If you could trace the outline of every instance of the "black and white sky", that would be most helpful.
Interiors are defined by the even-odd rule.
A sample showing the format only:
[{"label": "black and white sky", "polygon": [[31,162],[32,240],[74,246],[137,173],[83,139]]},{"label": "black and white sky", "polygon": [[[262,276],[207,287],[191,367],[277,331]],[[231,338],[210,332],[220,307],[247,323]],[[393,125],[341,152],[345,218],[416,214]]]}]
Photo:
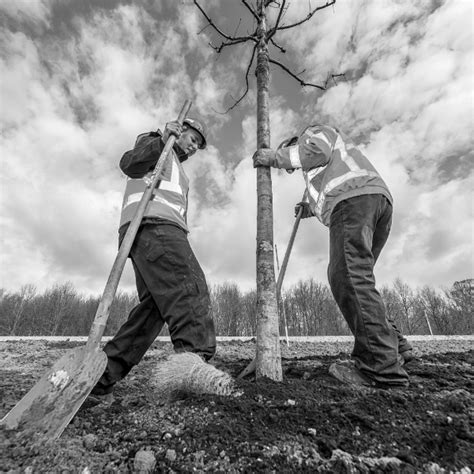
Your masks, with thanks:
[{"label": "black and white sky", "polygon": [[[210,283],[236,282],[244,291],[255,287],[256,177],[251,158],[256,146],[256,121],[255,78],[252,70],[249,94],[241,104],[227,114],[221,114],[243,90],[251,45],[243,44],[216,54],[208,43],[219,44],[219,39],[190,0],[1,0],[0,5],[0,241],[0,287],[12,292],[29,283],[41,290],[69,281],[83,294],[101,293],[117,251],[117,231],[125,179],[118,166],[121,155],[133,146],[137,134],[162,127],[176,117],[186,97],[193,101],[192,115],[201,117],[209,127],[208,148],[184,163],[191,182],[189,214],[190,241]],[[277,67],[271,67],[271,146],[312,123],[325,122],[336,125],[352,137],[385,179],[394,197],[393,230],[375,271],[379,285],[390,284],[397,277],[411,285],[444,287],[473,275],[473,7],[472,0],[338,0],[335,6],[320,11],[309,21],[274,38],[288,51],[284,54],[272,47],[271,55],[309,82],[324,84],[329,74],[345,73],[325,91],[303,87]],[[286,285],[311,277],[325,283],[328,258],[328,230],[314,218],[302,221],[286,276]],[[274,200],[274,236],[281,262],[294,221],[293,209],[305,189],[302,174],[274,170],[273,174]],[[246,7],[238,0],[201,0],[201,4],[221,29],[231,34],[246,35],[256,27]],[[325,1],[292,1],[282,21],[286,25],[305,17],[310,9]],[[128,263],[120,288],[134,290],[133,273]]]}]

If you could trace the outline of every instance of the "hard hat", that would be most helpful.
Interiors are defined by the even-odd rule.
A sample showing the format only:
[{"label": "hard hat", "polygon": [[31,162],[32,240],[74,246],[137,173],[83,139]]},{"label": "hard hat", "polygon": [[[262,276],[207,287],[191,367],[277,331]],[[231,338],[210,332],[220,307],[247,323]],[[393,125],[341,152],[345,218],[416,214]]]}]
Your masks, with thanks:
[{"label": "hard hat", "polygon": [[286,139],[281,142],[277,149],[278,149],[291,146],[296,144],[298,140],[298,136],[294,136],[290,138],[288,138]]},{"label": "hard hat", "polygon": [[205,148],[207,144],[206,139],[206,130],[202,122],[192,118],[186,118],[183,120],[183,124],[185,124],[191,128],[198,132],[202,139],[202,143],[200,147],[198,148],[203,149]]}]

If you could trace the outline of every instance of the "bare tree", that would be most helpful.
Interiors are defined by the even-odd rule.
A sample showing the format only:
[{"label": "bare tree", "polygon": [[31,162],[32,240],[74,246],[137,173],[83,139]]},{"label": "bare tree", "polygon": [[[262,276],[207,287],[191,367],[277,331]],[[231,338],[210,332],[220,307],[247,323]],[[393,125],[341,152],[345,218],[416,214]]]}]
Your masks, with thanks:
[{"label": "bare tree", "polygon": [[450,290],[445,290],[445,295],[447,296],[449,303],[449,311],[452,328],[453,333],[462,334],[472,334],[474,331],[472,314],[473,314],[474,279],[473,278],[455,282]]},{"label": "bare tree", "polygon": [[211,290],[211,304],[213,312],[213,318],[216,324],[217,333],[222,336],[233,336],[241,334],[241,329],[244,325],[242,310],[242,296],[238,286],[234,283],[225,283],[215,286]]},{"label": "bare tree", "polygon": [[256,334],[256,324],[257,317],[256,313],[257,307],[257,297],[256,290],[252,290],[244,295],[242,301],[244,318],[245,324],[244,329],[241,335],[244,336],[251,336]]},{"label": "bare tree", "polygon": [[404,333],[409,334],[413,334],[416,326],[414,320],[415,298],[413,290],[405,283],[401,279],[397,278],[393,283],[393,287],[399,303],[399,309],[400,313],[398,317],[400,324],[400,330]]},{"label": "bare tree", "polygon": [[59,335],[61,326],[63,326],[69,315],[72,314],[72,309],[75,301],[79,300],[79,297],[71,282],[67,282],[62,284],[56,284],[50,292],[45,293],[45,295],[49,301],[51,310],[50,323],[50,331],[49,335],[54,336]]},{"label": "bare tree", "polygon": [[[115,335],[121,326],[125,323],[132,308],[137,305],[139,301],[136,293],[127,293],[123,291],[118,291],[110,308],[110,314],[106,326],[105,333],[108,335]],[[97,299],[97,307],[99,303],[99,299]],[[88,328],[92,324],[92,320],[91,320]]]},{"label": "bare tree", "polygon": [[422,313],[425,320],[428,331],[424,331],[427,333],[433,331],[433,326],[436,331],[441,334],[447,334],[447,328],[445,323],[449,323],[447,316],[448,312],[447,304],[444,298],[433,289],[425,285],[418,293],[418,304],[421,308]]},{"label": "bare tree", "polygon": [[[255,61],[255,72],[257,80],[257,149],[270,148],[269,101],[270,64],[275,65],[303,85],[325,90],[327,84],[320,85],[307,82],[285,65],[271,56],[269,46],[283,53],[287,51],[274,39],[278,32],[289,30],[299,26],[312,18],[316,12],[335,4],[335,0],[327,1],[323,6],[309,7],[308,15],[300,20],[286,25],[283,20],[288,6],[286,0],[277,1],[267,0],[241,0],[244,7],[253,18],[256,27],[253,33],[241,36],[224,32],[206,12],[197,0],[192,0],[207,21],[206,29],[209,25],[219,36],[220,45],[209,44],[217,53],[221,53],[225,48],[249,42],[253,47],[245,75],[245,90],[227,111],[233,108],[242,101],[249,91],[249,74]],[[256,251],[257,285],[257,340],[256,377],[265,376],[275,380],[282,380],[281,358],[279,341],[278,312],[274,264],[272,193],[271,171],[268,167],[257,168],[257,247]],[[276,9],[276,19],[271,26],[268,20],[269,7]]]},{"label": "bare tree", "polygon": [[286,292],[285,299],[288,319],[289,331],[292,335],[329,335],[350,334],[349,329],[334,299],[328,286],[317,282],[313,279],[300,281]]},{"label": "bare tree", "polygon": [[21,324],[24,320],[27,309],[36,294],[36,286],[29,284],[21,286],[19,293],[15,294],[9,293],[4,290],[0,290],[0,334],[17,335],[21,332]]}]

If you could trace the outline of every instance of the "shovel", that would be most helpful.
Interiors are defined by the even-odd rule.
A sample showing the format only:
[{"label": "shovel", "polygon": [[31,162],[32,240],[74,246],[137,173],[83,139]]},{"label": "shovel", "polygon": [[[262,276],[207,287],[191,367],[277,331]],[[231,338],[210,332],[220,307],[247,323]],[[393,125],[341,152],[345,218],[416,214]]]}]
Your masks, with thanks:
[{"label": "shovel", "polygon": [[[276,292],[278,300],[280,299],[281,295],[281,290],[289,259],[300,222],[303,209],[300,207],[296,216],[292,231],[287,247],[282,264],[281,269],[279,272],[276,284]],[[248,365],[248,366],[241,371],[237,378],[242,378],[254,372],[256,365],[256,356]],[[302,201],[305,201],[307,193],[305,192],[303,195]]]},{"label": "shovel", "polygon": [[[169,154],[176,140],[175,135],[170,135],[156,164],[148,184],[126,233],[114,262],[102,296],[85,346],[73,349],[56,362],[50,370],[44,374],[36,384],[11,410],[0,422],[4,427],[37,436],[45,441],[57,439],[77,412],[105,370],[107,363],[107,356],[99,347],[121,275],[148,203],[151,198]],[[192,104],[188,99],[184,104],[177,120],[182,123]]]}]

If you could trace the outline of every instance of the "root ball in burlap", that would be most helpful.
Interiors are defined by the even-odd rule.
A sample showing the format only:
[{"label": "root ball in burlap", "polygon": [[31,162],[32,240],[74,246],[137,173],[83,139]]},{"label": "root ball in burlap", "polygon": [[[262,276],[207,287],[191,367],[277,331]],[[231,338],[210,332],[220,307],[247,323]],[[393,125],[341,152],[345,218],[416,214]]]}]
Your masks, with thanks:
[{"label": "root ball in burlap", "polygon": [[160,362],[153,372],[153,381],[154,391],[159,397],[164,399],[169,398],[181,393],[228,395],[234,395],[234,381],[230,375],[205,362],[200,356],[194,353],[187,352],[171,354],[165,361]]},{"label": "root ball in burlap", "polygon": [[153,472],[156,465],[156,459],[154,454],[152,451],[141,449],[136,453],[134,460],[133,467],[133,472],[139,474],[148,474]]}]

